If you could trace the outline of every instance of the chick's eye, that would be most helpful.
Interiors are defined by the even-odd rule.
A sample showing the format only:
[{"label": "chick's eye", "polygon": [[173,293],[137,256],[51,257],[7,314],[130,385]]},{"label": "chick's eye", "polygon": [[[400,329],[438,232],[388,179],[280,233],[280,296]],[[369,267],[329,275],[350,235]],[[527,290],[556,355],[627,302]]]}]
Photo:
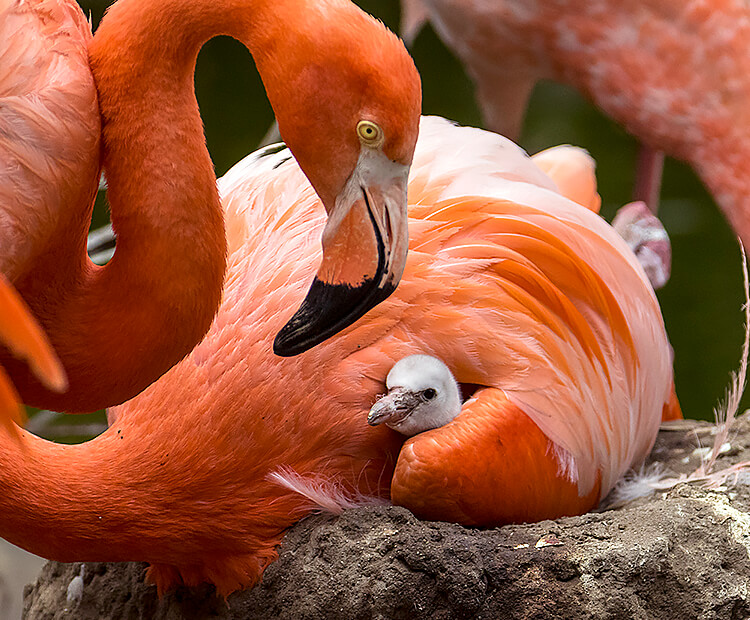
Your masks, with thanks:
[{"label": "chick's eye", "polygon": [[376,148],[382,145],[384,141],[384,133],[381,127],[372,121],[362,120],[357,124],[357,134],[362,144],[372,148]]},{"label": "chick's eye", "polygon": [[431,388],[427,388],[421,392],[421,396],[424,401],[428,401],[433,399],[436,397],[437,393],[435,389]]}]

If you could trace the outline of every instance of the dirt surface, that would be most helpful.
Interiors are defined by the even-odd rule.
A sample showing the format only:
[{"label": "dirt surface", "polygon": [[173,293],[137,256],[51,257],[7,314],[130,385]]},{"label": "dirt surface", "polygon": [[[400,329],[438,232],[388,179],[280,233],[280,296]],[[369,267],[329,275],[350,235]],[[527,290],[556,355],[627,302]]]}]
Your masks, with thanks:
[{"label": "dirt surface", "polygon": [[[181,589],[158,600],[154,587],[143,584],[144,564],[85,564],[81,600],[66,601],[70,582],[80,573],[81,564],[47,563],[34,586],[26,586],[25,619],[144,619],[273,618],[302,619],[344,618],[381,619],[517,618],[616,619],[750,619],[750,477],[743,475],[734,486],[713,491],[686,484],[617,509],[534,524],[506,526],[492,530],[467,529],[453,524],[419,522],[406,510],[394,507],[352,510],[337,518],[322,515],[308,518],[290,530],[281,547],[279,560],[268,568],[260,587],[230,596],[227,602],[215,596],[209,586],[193,591]],[[699,462],[698,445],[709,446],[713,439],[707,424],[681,422],[679,430],[662,431],[652,456],[676,472],[691,472]],[[718,468],[750,458],[750,418],[740,420]]]}]

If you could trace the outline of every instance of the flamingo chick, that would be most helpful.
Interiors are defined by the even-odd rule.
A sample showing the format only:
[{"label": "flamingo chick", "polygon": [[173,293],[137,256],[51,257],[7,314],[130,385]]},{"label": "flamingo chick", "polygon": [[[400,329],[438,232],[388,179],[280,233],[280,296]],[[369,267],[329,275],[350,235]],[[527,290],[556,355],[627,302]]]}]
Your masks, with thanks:
[{"label": "flamingo chick", "polygon": [[378,399],[371,409],[368,416],[368,424],[375,426],[382,423],[404,435],[409,436],[446,425],[460,413],[461,407],[460,390],[449,368],[440,360],[432,356],[416,354],[400,359],[390,371],[386,380],[388,394]]}]

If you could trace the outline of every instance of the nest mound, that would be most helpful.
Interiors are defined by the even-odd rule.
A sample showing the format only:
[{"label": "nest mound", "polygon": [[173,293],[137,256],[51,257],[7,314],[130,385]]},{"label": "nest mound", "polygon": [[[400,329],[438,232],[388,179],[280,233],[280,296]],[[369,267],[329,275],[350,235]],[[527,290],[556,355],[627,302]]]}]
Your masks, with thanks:
[{"label": "nest mound", "polygon": [[[651,618],[737,619],[750,617],[750,487],[741,480],[732,487],[713,490],[685,484],[616,509],[552,521],[482,530],[444,523],[420,522],[404,509],[396,507],[349,510],[339,517],[321,515],[307,518],[290,529],[281,547],[279,560],[267,569],[262,584],[252,590],[235,593],[225,602],[208,586],[196,590],[180,589],[158,600],[154,587],[144,583],[145,563],[86,563],[84,571],[81,599],[68,602],[68,586],[81,570],[81,564],[47,563],[35,583],[25,590],[24,617],[29,620],[84,620],[152,618],[156,620],[275,618],[301,620],[344,618],[424,619],[477,618],[561,618],[572,619]],[[687,420],[660,434],[650,459],[677,473],[691,472],[700,461],[697,437],[703,445],[711,445],[712,426]],[[750,419],[743,415],[735,423],[730,447],[717,462],[717,469],[750,458]]]}]

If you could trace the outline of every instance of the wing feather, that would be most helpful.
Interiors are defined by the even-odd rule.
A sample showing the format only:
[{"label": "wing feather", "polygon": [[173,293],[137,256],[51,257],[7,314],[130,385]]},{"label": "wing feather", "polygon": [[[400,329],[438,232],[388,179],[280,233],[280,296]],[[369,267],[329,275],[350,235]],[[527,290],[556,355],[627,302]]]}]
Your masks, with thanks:
[{"label": "wing feather", "polygon": [[[672,388],[671,354],[658,304],[646,276],[627,245],[596,213],[558,194],[552,181],[519,149],[498,136],[454,126],[435,119],[424,119],[409,186],[410,251],[403,279],[394,294],[329,343],[305,354],[296,373],[311,398],[334,398],[345,411],[366,412],[378,394],[384,392],[384,378],[395,361],[411,353],[428,353],[445,361],[459,382],[500,390],[517,415],[527,418],[548,440],[556,474],[575,486],[581,497],[607,492],[618,478],[650,451]],[[251,325],[258,356],[282,324],[286,309],[296,306],[320,258],[317,238],[325,215],[298,168],[281,152],[247,161],[264,172],[249,181],[233,170],[220,182],[229,229],[234,231],[225,296],[246,314],[228,310],[217,317],[217,323]],[[210,335],[191,357],[196,362],[204,357],[202,351],[218,347]],[[279,395],[264,391],[262,400],[273,402]],[[266,299],[249,308],[241,299]],[[315,383],[304,370],[309,367],[316,368]],[[268,372],[282,362],[267,360]]]}]

